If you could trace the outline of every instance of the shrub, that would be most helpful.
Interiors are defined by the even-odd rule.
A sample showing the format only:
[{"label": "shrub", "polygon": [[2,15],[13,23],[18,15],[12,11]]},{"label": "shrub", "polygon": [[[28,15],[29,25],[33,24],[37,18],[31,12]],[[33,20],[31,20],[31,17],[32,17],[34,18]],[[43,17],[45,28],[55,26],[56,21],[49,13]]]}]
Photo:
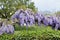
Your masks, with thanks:
[{"label": "shrub", "polygon": [[[14,34],[4,34],[0,36],[0,40],[60,40],[60,31],[58,30],[58,31],[52,30],[50,27],[38,27],[38,26],[35,26],[35,27],[28,27],[28,29],[26,30],[26,27],[16,27],[16,29],[15,29],[16,31],[14,32]],[[20,28],[19,30],[18,28]],[[17,29],[18,29],[18,30]]]}]

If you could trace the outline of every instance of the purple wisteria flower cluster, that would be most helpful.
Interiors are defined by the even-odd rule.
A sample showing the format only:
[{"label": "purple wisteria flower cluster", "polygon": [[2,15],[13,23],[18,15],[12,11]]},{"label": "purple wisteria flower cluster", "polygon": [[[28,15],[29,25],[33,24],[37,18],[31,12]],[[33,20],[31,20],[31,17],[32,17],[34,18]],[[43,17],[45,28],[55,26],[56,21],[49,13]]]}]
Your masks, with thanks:
[{"label": "purple wisteria flower cluster", "polygon": [[12,34],[14,33],[14,29],[13,25],[6,23],[9,21],[7,20],[3,21],[5,22],[0,22],[0,35],[5,34],[3,33]]},{"label": "purple wisteria flower cluster", "polygon": [[[31,26],[32,26],[32,25],[37,23],[39,27],[42,23],[43,24],[46,26],[51,26],[53,29],[58,30],[60,27],[60,22],[58,17],[54,16],[50,16],[48,17],[39,12],[35,13],[31,11],[33,10],[29,9],[24,10],[22,9],[21,9],[17,11],[16,10],[15,14],[12,15],[11,19],[13,22],[14,23],[18,22],[20,26],[25,26],[26,24],[26,27]],[[16,20],[17,20],[17,21],[16,22]]]}]

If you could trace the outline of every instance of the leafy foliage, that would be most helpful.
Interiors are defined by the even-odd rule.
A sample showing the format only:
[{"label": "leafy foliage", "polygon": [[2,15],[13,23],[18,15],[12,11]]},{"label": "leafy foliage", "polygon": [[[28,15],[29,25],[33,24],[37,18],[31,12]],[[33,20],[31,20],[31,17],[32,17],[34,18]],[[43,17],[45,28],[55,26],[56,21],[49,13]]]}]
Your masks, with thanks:
[{"label": "leafy foliage", "polygon": [[[25,29],[25,27],[22,28],[21,26],[20,29],[19,29],[18,25],[16,25],[16,27],[15,27],[16,29],[15,29],[15,33],[10,35],[9,34],[5,34],[0,36],[0,38],[1,40],[59,40],[60,39],[60,31],[58,30],[58,31],[52,30],[50,27],[44,27],[44,26],[40,26],[40,27],[38,26],[29,27],[28,30]],[[31,30],[31,28],[34,28]],[[19,30],[18,30],[19,29]]]},{"label": "leafy foliage", "polygon": [[[4,18],[8,18],[13,14],[14,14],[15,11],[22,8],[25,10],[26,8],[30,8],[34,10],[35,10],[35,7],[32,1],[31,3],[30,0],[0,0],[0,17]],[[29,5],[30,5],[30,6],[29,7]]]}]

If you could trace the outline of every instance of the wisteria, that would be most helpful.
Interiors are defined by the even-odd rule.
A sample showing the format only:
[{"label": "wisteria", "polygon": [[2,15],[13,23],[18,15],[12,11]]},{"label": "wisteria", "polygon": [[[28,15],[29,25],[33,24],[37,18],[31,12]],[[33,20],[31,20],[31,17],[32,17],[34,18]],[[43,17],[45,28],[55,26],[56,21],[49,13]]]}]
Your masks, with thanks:
[{"label": "wisteria", "polygon": [[[17,20],[20,19],[19,20],[20,25],[23,26],[24,26],[25,23],[27,27],[28,26],[30,25],[31,27],[32,25],[37,23],[40,27],[41,24],[44,24],[46,26],[50,26],[55,29],[58,29],[60,22],[59,24],[59,20],[58,17],[54,16],[51,16],[47,17],[42,14],[43,13],[37,12],[35,15],[34,12],[33,13],[31,9],[26,9],[28,10],[23,11],[25,10],[17,12],[16,10],[16,13],[13,15],[12,16],[13,16],[17,14],[18,17],[18,18],[19,19],[17,19],[17,17],[15,17]],[[10,18],[14,19],[12,17]]]},{"label": "wisteria", "polygon": [[2,21],[2,25],[0,27],[0,35],[5,34],[3,33],[12,34],[14,33],[14,28],[12,24],[9,24],[7,18],[3,23]]},{"label": "wisteria", "polygon": [[[2,35],[4,33],[13,34],[14,32],[14,28],[13,24],[18,22],[21,27],[26,26],[27,29],[28,27],[36,24],[37,23],[39,27],[42,23],[43,24],[46,26],[51,26],[53,29],[58,30],[60,27],[60,22],[58,17],[54,16],[49,16],[49,17],[42,14],[38,12],[35,14],[34,15],[34,11],[33,13],[31,9],[24,10],[22,9],[18,10],[15,12],[16,13],[11,16],[12,24],[10,24],[6,22],[0,22],[0,35]],[[6,21],[8,21],[7,19]]]}]

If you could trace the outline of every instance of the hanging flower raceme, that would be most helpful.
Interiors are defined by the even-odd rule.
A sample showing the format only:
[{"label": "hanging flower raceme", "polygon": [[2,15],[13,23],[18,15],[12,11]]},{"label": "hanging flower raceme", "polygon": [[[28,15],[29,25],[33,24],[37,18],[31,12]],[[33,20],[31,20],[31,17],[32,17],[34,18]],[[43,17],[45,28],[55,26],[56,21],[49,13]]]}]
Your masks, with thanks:
[{"label": "hanging flower raceme", "polygon": [[[3,33],[12,34],[14,33],[14,28],[13,25],[9,24],[9,23],[6,23],[9,22],[7,20],[3,22],[2,26],[0,27],[0,35],[2,35]],[[7,21],[7,22],[6,21]]]}]

